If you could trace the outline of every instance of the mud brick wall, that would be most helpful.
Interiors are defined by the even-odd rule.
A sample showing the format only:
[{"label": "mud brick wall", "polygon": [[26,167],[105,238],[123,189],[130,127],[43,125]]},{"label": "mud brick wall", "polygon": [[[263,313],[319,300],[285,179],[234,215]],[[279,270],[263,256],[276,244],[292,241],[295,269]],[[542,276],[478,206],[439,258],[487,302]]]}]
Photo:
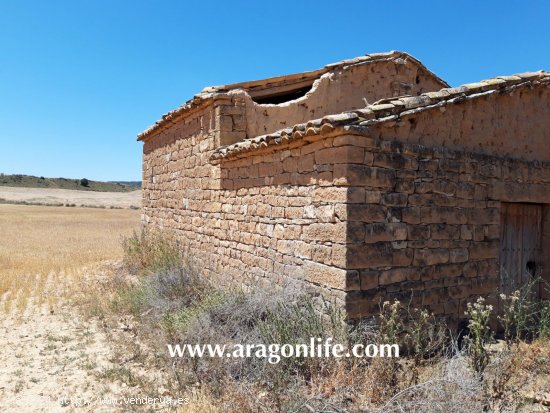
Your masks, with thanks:
[{"label": "mud brick wall", "polygon": [[[535,162],[418,145],[376,140],[366,136],[346,136],[353,158],[347,166],[339,183],[349,185],[350,198],[346,206],[345,216],[339,215],[348,222],[347,257],[348,278],[356,277],[359,281],[354,290],[347,293],[346,306],[351,317],[370,314],[377,309],[380,300],[400,299],[416,307],[424,306],[457,320],[463,316],[466,303],[478,296],[494,293],[499,286],[500,202],[527,202],[550,203],[550,163]],[[550,220],[546,217],[546,228],[550,227]]]},{"label": "mud brick wall", "polygon": [[417,95],[421,93],[436,90],[446,86],[443,82],[425,69],[406,58],[396,58],[383,61],[374,61],[356,65],[347,66],[326,74],[316,80],[306,97],[277,105],[261,105],[253,101],[249,94],[243,91],[232,91],[242,100],[246,114],[246,128],[247,136],[253,137],[274,131],[313,119],[347,110],[363,108],[367,101],[373,103],[377,100],[394,96],[409,95]]}]

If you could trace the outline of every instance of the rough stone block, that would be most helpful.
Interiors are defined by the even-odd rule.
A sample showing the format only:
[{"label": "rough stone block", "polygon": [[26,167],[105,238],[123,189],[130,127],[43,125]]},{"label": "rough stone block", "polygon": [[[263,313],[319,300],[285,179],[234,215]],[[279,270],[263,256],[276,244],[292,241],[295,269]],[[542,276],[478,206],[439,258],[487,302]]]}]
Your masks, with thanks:
[{"label": "rough stone block", "polygon": [[413,268],[397,268],[388,270],[381,271],[379,277],[379,285],[385,285],[404,282],[404,281],[409,280],[415,276],[413,274],[417,271]]},{"label": "rough stone block", "polygon": [[486,242],[472,242],[469,249],[469,256],[471,260],[479,260],[484,259],[497,258],[499,254],[499,243],[492,241],[488,241]]},{"label": "rough stone block", "polygon": [[310,240],[326,242],[345,243],[346,241],[346,224],[343,222],[339,223],[316,223],[305,226],[303,231],[304,239],[306,240]]},{"label": "rough stone block", "polygon": [[386,211],[383,207],[378,205],[364,204],[349,204],[347,210],[347,219],[350,221],[361,221],[366,223],[377,222],[381,222],[385,221],[386,215]]},{"label": "rough stone block", "polygon": [[449,251],[442,249],[420,249],[415,251],[413,264],[416,266],[432,265],[446,263],[449,261]]},{"label": "rough stone block", "polygon": [[361,290],[369,290],[378,288],[379,284],[379,271],[373,270],[364,270],[360,272],[360,286]]},{"label": "rough stone block", "polygon": [[393,259],[391,244],[387,243],[379,243],[375,244],[355,245],[349,245],[348,252],[348,269],[366,269],[392,265],[392,257]]},{"label": "rough stone block", "polygon": [[367,224],[365,227],[365,243],[374,243],[382,241],[390,241],[407,240],[407,228],[406,224],[400,223],[375,223],[373,224]]},{"label": "rough stone block", "polygon": [[325,286],[330,288],[334,288],[342,290],[346,290],[347,284],[347,272],[346,270],[326,265],[310,261],[306,261],[303,266],[304,278],[310,282]]},{"label": "rough stone block", "polygon": [[339,147],[327,148],[315,152],[315,161],[317,165],[322,164],[362,164],[364,161],[364,151],[361,147],[347,146],[341,146]]}]

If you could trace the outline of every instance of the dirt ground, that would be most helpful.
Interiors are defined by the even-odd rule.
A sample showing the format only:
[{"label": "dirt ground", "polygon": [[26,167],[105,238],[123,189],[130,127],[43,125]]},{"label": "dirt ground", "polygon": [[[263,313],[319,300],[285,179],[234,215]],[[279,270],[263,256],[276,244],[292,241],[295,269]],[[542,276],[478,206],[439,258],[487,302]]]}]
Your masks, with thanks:
[{"label": "dirt ground", "polygon": [[10,187],[0,186],[0,200],[4,200],[12,203],[17,202],[26,202],[30,204],[47,205],[60,205],[58,204],[81,206],[129,208],[131,207],[140,208],[141,204],[141,190],[129,192],[96,192],[60,189],[38,188],[30,188]]},{"label": "dirt ground", "polygon": [[[115,383],[100,381],[97,376],[112,367],[110,348],[105,335],[95,323],[84,323],[80,317],[61,301],[54,311],[46,302],[40,305],[36,297],[30,297],[26,308],[21,315],[15,308],[0,318],[0,363],[2,367],[0,374],[0,407],[2,412],[23,412],[114,411],[110,406],[102,406],[95,402],[95,397],[114,398],[121,397],[124,389]],[[46,283],[50,287],[53,282],[58,282],[59,278],[50,276]],[[57,288],[47,288],[48,294],[54,293]],[[89,403],[81,407],[79,403]]]},{"label": "dirt ground", "polygon": [[0,205],[0,412],[107,412],[125,409],[99,403],[97,398],[118,399],[124,395],[139,396],[138,388],[129,390],[117,376],[131,365],[122,366],[114,354],[105,330],[94,321],[83,320],[73,303],[76,294],[86,294],[82,287],[86,285],[85,281],[101,276],[101,270],[98,263],[118,259],[122,256],[121,237],[139,228],[139,211],[130,210],[13,205]]}]

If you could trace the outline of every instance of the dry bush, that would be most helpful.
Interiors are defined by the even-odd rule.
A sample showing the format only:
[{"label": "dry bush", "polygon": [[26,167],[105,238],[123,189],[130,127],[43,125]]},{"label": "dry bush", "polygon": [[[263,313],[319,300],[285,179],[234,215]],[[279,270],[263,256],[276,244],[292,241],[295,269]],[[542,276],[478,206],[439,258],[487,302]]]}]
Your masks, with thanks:
[{"label": "dry bush", "polygon": [[129,271],[134,274],[143,273],[147,274],[164,273],[169,273],[183,267],[182,262],[184,255],[177,239],[164,232],[156,230],[149,230],[142,228],[140,232],[134,231],[131,236],[124,238],[122,245],[124,252],[124,264]]},{"label": "dry bush", "polygon": [[117,276],[97,286],[101,291],[102,300],[94,300],[94,313],[116,324],[122,319],[136,329],[136,334],[142,339],[164,344],[156,350],[165,354],[157,359],[158,366],[173,372],[172,389],[178,393],[197,383],[208,386],[209,392],[220,400],[227,400],[228,391],[236,391],[235,383],[239,383],[238,389],[254,394],[260,389],[265,390],[264,405],[280,409],[289,404],[294,405],[296,392],[289,390],[330,369],[335,360],[315,358],[282,358],[276,365],[259,358],[190,358],[172,359],[167,354],[166,343],[215,344],[230,345],[239,344],[308,344],[311,337],[343,339],[347,337],[347,327],[343,321],[343,314],[337,306],[329,305],[320,308],[310,296],[304,294],[292,285],[287,285],[275,292],[260,288],[253,288],[245,293],[239,290],[218,290],[199,276],[193,261],[186,256],[174,238],[160,233],[144,232],[134,234],[124,242],[125,265],[135,276]]},{"label": "dry bush", "polygon": [[467,359],[459,353],[449,358],[444,358],[438,371],[427,380],[404,389],[385,402],[382,407],[373,411],[381,413],[400,413],[405,412],[410,413],[421,412],[476,413],[483,411],[486,404],[483,385],[469,367]]},{"label": "dry bush", "polygon": [[[160,233],[136,233],[125,243],[126,265],[135,275],[120,274],[101,284],[101,300],[96,300],[97,314],[101,314],[107,326],[121,325],[131,333],[132,345],[120,341],[121,353],[128,357],[129,348],[147,368],[165,372],[164,383],[173,394],[185,394],[204,411],[279,412],[476,412],[518,406],[519,400],[509,396],[520,386],[511,384],[526,363],[506,352],[495,353],[486,346],[493,333],[487,330],[489,316],[483,302],[470,307],[470,341],[475,342],[480,353],[473,354],[470,346],[459,351],[455,339],[451,338],[444,322],[429,312],[396,302],[382,304],[379,316],[350,323],[344,322],[344,314],[335,305],[321,305],[294,285],[289,284],[279,289],[251,288],[246,291],[215,288],[200,276],[200,272],[175,239]],[[404,356],[399,359],[383,358],[366,359],[304,358],[283,358],[275,365],[262,358],[190,358],[170,358],[165,344],[218,344],[231,346],[235,344],[308,344],[310,337],[329,338],[344,345],[398,343]],[[478,363],[483,363],[484,375],[479,374]]]},{"label": "dry bush", "polygon": [[[272,343],[282,344],[308,344],[311,337],[324,339],[337,336],[343,327],[342,320],[331,314],[335,307],[317,309],[309,297],[300,293],[290,285],[276,293],[260,289],[245,293],[239,291],[225,292],[216,292],[196,306],[183,308],[166,330],[168,342],[177,343],[195,343],[199,344],[214,343],[226,345],[254,343],[267,346]],[[280,394],[285,398],[292,393],[287,391],[298,382],[307,381],[333,365],[334,359],[310,358],[281,358],[277,364],[271,364],[267,359],[253,358],[232,358],[228,360],[223,358],[180,359],[176,361],[178,381],[182,387],[194,382],[206,383],[218,394],[223,394],[227,380],[234,380],[263,388],[270,393],[268,398],[277,399]],[[271,400],[279,405],[283,400]]]},{"label": "dry bush", "polygon": [[[518,364],[519,358],[516,349],[510,349],[508,346],[505,350],[497,351],[493,353],[484,378],[484,382],[486,390],[487,400],[487,404],[490,408],[490,411],[503,411],[512,410],[513,405],[517,403],[517,391],[510,392],[510,383],[514,375],[517,374],[519,366]],[[511,399],[510,394],[513,395]]]}]

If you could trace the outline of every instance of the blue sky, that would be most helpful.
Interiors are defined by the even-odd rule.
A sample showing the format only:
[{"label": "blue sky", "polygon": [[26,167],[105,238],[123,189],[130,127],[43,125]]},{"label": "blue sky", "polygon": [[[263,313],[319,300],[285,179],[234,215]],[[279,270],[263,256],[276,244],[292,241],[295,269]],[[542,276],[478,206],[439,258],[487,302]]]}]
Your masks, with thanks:
[{"label": "blue sky", "polygon": [[550,2],[546,1],[309,1],[246,2],[242,1],[119,1],[115,0],[29,1],[0,0],[0,172],[106,180],[140,180],[142,145],[134,137],[166,112],[180,105],[205,86],[249,80],[319,68],[328,63],[372,52],[403,50],[417,57],[433,71],[453,85],[500,75],[541,69],[550,70]]}]

